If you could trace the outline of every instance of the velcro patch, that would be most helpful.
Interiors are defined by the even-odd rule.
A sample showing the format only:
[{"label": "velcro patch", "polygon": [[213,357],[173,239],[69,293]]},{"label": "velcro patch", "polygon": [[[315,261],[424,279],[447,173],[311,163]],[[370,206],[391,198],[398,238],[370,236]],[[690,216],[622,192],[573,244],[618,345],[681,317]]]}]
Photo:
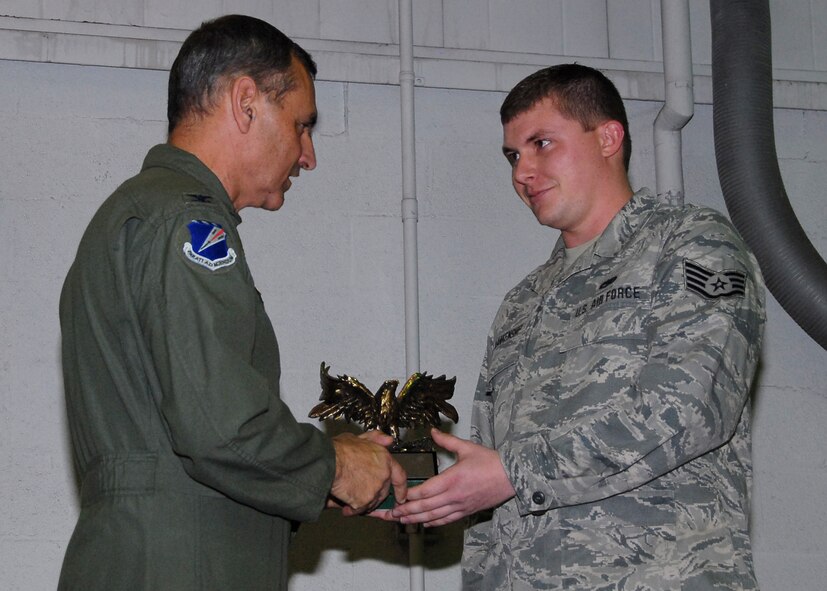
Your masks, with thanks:
[{"label": "velcro patch", "polygon": [[734,270],[716,271],[710,270],[691,260],[684,258],[684,272],[686,289],[709,299],[732,296],[745,296],[746,273]]},{"label": "velcro patch", "polygon": [[237,258],[234,250],[228,247],[226,231],[218,224],[206,221],[194,220],[187,224],[191,241],[184,243],[183,250],[185,256],[194,263],[213,271],[233,264]]}]

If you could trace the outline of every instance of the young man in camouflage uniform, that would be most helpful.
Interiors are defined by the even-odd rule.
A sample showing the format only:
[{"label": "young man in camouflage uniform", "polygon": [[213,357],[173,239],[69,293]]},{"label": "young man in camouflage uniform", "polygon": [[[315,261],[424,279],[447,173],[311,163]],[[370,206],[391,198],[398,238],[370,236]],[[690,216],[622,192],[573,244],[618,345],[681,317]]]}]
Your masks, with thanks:
[{"label": "young man in camouflage uniform", "polygon": [[458,456],[454,466],[409,492],[408,502],[394,509],[394,516],[406,523],[445,524],[474,513],[476,523],[467,531],[463,560],[464,589],[627,589],[660,591],[683,589],[756,589],[748,530],[751,471],[748,395],[758,359],[764,318],[764,288],[754,257],[728,221],[716,211],[692,206],[676,207],[657,201],[646,188],[633,193],[627,175],[631,147],[625,110],[615,87],[599,72],[580,65],[561,65],[539,71],[516,85],[501,107],[505,155],[511,165],[513,186],[540,223],[562,232],[550,258],[508,293],[493,323],[475,399],[470,442],[434,431],[434,440]]},{"label": "young man in camouflage uniform", "polygon": [[204,24],[186,39],[172,67],[169,85],[169,142],[151,148],[140,173],[120,186],[98,210],[85,233],[63,289],[60,305],[67,412],[77,474],[81,482],[81,512],[64,560],[58,589],[84,591],[286,590],[287,586],[287,551],[292,521],[315,520],[325,506],[344,504],[346,515],[371,510],[386,496],[391,482],[404,497],[406,476],[384,447],[392,438],[375,433],[328,438],[312,425],[298,423],[279,396],[280,363],[275,334],[251,275],[237,228],[243,207],[279,210],[293,178],[317,165],[311,133],[316,117],[313,61],[305,51],[268,23],[245,16],[226,16]]}]

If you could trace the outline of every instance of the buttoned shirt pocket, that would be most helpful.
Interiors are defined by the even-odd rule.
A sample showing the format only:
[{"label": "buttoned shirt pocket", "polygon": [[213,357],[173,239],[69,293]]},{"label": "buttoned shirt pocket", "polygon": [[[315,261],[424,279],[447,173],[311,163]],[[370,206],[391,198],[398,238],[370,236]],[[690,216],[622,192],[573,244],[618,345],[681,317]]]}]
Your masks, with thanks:
[{"label": "buttoned shirt pocket", "polygon": [[[650,316],[651,306],[648,299],[632,300],[628,299],[603,304],[583,315],[582,320],[571,327],[552,349],[556,355],[552,355],[559,368],[559,386],[562,390],[579,389],[587,385],[606,384],[616,379],[627,381],[636,374],[635,370],[643,364],[647,351],[646,322]],[[549,363],[547,358],[543,363]]]},{"label": "buttoned shirt pocket", "polygon": [[524,371],[525,377],[518,408],[519,421],[523,429],[546,431],[549,437],[553,438],[569,431],[598,413],[605,412],[616,404],[622,405],[640,368],[644,365],[648,349],[645,322],[650,310],[649,299],[629,299],[600,304],[570,322],[565,333],[557,338],[538,339],[538,347]]},{"label": "buttoned shirt pocket", "polygon": [[651,314],[651,305],[648,289],[627,287],[622,292],[630,297],[619,299],[611,296],[616,290],[601,293],[585,305],[589,308],[571,321],[565,331],[554,345],[554,349],[559,352],[566,352],[579,347],[609,342],[637,341],[645,338],[646,320]]}]

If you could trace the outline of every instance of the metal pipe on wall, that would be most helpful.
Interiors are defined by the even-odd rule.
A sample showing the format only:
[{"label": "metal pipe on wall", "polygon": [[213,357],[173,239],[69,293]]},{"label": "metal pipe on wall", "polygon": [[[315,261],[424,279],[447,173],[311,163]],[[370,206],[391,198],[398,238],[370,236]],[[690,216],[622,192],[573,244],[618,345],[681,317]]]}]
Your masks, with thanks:
[{"label": "metal pipe on wall", "polygon": [[405,343],[407,376],[419,371],[420,359],[418,277],[418,253],[417,236],[418,206],[416,188],[414,93],[413,34],[412,0],[399,0],[400,75],[401,133],[402,165],[402,208],[405,300]]},{"label": "metal pipe on wall", "polygon": [[690,28],[688,0],[661,0],[661,13],[665,103],[654,121],[654,137],[657,195],[663,199],[680,204],[684,203],[684,184],[682,162],[682,148],[681,131],[694,114],[694,96]]},{"label": "metal pipe on wall", "polygon": [[[420,370],[419,306],[418,287],[418,239],[417,235],[418,209],[416,186],[414,93],[415,80],[413,50],[413,11],[412,0],[398,0],[399,22],[401,133],[402,165],[402,210],[404,262],[406,375],[410,375]],[[409,552],[409,574],[411,591],[424,591],[424,532],[421,526],[409,525],[405,529],[408,536]]]}]

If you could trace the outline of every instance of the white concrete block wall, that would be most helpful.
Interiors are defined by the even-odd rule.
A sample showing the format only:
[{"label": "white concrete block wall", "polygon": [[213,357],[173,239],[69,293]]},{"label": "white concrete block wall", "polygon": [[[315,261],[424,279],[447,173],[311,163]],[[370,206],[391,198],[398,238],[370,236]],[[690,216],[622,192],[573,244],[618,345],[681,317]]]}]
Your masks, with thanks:
[{"label": "white concrete block wall", "polygon": [[489,11],[488,0],[443,0],[445,47],[471,49],[488,49],[489,37]]},{"label": "white concrete block wall", "polygon": [[[6,241],[0,284],[0,330],[4,336],[0,366],[0,590],[52,590],[78,508],[62,400],[57,309],[60,286],[85,225],[101,200],[139,167],[146,148],[164,139],[166,74],[160,71],[0,61],[0,233]],[[404,372],[398,89],[392,85],[320,82],[317,86],[321,116],[317,133],[318,169],[299,178],[280,213],[245,210],[241,228],[251,265],[283,348],[283,393],[297,416],[304,417],[318,395],[318,364],[324,359],[338,370],[355,372],[371,385]],[[546,257],[557,235],[538,226],[513,193],[499,147],[501,135],[497,112],[505,93],[418,88],[416,103],[419,210],[422,367],[457,376],[461,421],[452,431],[466,437],[471,399],[488,326],[505,290]],[[827,452],[823,430],[827,416],[827,354],[805,335],[770,297],[768,331],[755,398],[755,479],[753,515],[756,567],[764,591],[821,590],[827,549]],[[622,15],[603,0],[525,3],[554,11],[553,39],[531,40],[544,32],[522,25],[496,0],[430,0],[416,4],[416,43],[438,47],[532,51],[531,43],[551,44],[570,55],[650,60],[659,58],[659,2],[631,1]],[[339,10],[325,0],[227,0],[202,3],[196,13],[180,2],[12,1],[0,1],[0,16],[86,19],[164,29],[189,28],[218,11],[249,11],[274,21],[295,36],[395,43],[396,2],[351,3]],[[406,550],[394,526],[363,519],[345,520],[327,513],[319,523],[303,526],[292,546],[292,590],[407,589]],[[800,221],[822,256],[827,256],[827,216],[824,209],[827,112],[782,109],[775,112],[777,148],[787,190]],[[825,69],[824,0],[783,11],[773,2],[774,51],[787,67]],[[683,137],[687,199],[723,209],[714,161],[711,106],[700,104]],[[427,589],[456,590],[461,529],[450,527],[431,532],[427,552]],[[635,150],[631,173],[635,185],[654,184],[651,124],[661,105],[656,102],[628,101]],[[469,62],[463,65],[430,61],[427,68],[442,68],[483,88],[501,72],[496,64]],[[691,0],[695,63],[709,63],[708,2]],[[112,65],[129,61],[106,46],[77,41],[71,50]],[[175,51],[175,43],[135,45],[134,51]],[[623,33],[619,23],[629,21],[632,32]],[[148,64],[167,58],[145,56]]]},{"label": "white concrete block wall", "polygon": [[656,23],[653,18],[653,0],[629,0],[622,2],[607,2],[609,34],[609,56],[614,59],[647,60],[655,60],[655,27]]},{"label": "white concrete block wall", "polygon": [[812,15],[810,2],[788,2],[771,4],[772,38],[775,65],[782,67],[794,69],[814,69],[814,48],[812,30]]},{"label": "white concrete block wall", "polygon": [[[279,28],[289,35],[308,38],[321,38],[320,0],[303,0],[299,2],[292,0],[276,0],[272,2],[265,2],[265,7],[269,4],[274,7],[272,15],[269,19],[264,19],[277,24]],[[232,7],[227,12],[246,14],[245,6],[249,0],[235,0]],[[265,16],[268,12],[262,12]]]},{"label": "white concrete block wall", "polygon": [[508,0],[489,0],[489,49],[505,51],[558,55],[563,53],[562,10],[562,0],[525,0],[521,2],[515,2]]},{"label": "white concrete block wall", "polygon": [[381,43],[391,43],[392,39],[391,30],[397,28],[393,18],[393,14],[389,0],[363,0],[358,10],[352,3],[343,3],[338,0],[320,0],[321,37],[327,39],[334,39],[354,41],[365,41]]},{"label": "white concrete block wall", "polygon": [[814,51],[814,68],[817,70],[823,70],[827,69],[827,4],[820,2],[812,3],[812,16],[810,24],[812,28]]},{"label": "white concrete block wall", "polygon": [[[660,59],[659,0],[625,0],[621,3],[598,0],[419,0],[414,3],[415,43],[420,46],[503,51],[647,61]],[[57,21],[82,22],[189,30],[205,19],[228,12],[242,12],[275,22],[290,35],[306,38],[382,43],[397,43],[397,0],[202,0],[194,11],[192,3],[181,0],[133,0],[126,2],[95,0],[5,0],[0,3],[0,15]],[[827,59],[827,5],[823,0],[792,2],[772,1],[774,59],[776,68],[824,72]],[[708,64],[710,60],[708,27],[709,5],[708,0],[689,0],[693,24],[693,43],[696,63]]]},{"label": "white concrete block wall", "polygon": [[711,65],[711,27],[710,6],[708,1],[704,0],[697,1],[691,0],[689,5],[690,9],[691,39],[691,46],[694,64]]},{"label": "white concrete block wall", "polygon": [[608,42],[608,17],[605,0],[564,0],[562,7],[562,12],[564,47],[563,54],[601,58],[609,57]]},{"label": "white concrete block wall", "polygon": [[[397,0],[319,0],[320,37],[324,39],[378,43],[399,43],[398,28],[399,15]],[[443,46],[443,31],[442,0],[418,0],[413,3],[414,45],[439,47]]]},{"label": "white concrete block wall", "polygon": [[71,526],[66,519],[78,510],[72,465],[67,446],[59,358],[59,332],[57,324],[58,289],[86,223],[103,196],[128,175],[135,174],[146,145],[164,136],[165,95],[159,74],[140,71],[0,62],[0,127],[4,141],[0,153],[0,232],[16,245],[17,254],[3,260],[0,287],[0,328],[7,336],[0,355],[0,573],[0,588],[6,590],[53,589]]},{"label": "white concrete block wall", "polygon": [[14,16],[28,18],[41,18],[42,16],[40,1],[24,0],[3,0],[0,4],[0,14],[8,16]]},{"label": "white concrete block wall", "polygon": [[[186,0],[142,0],[134,4],[139,7],[143,7],[144,26],[150,27],[191,29],[196,27],[204,20],[218,16],[225,12],[222,0],[203,0],[199,1],[197,10],[193,10],[193,2]],[[94,21],[96,22],[110,22],[104,19]],[[252,8],[257,8],[255,1]],[[244,1],[245,5],[250,3]]]}]

